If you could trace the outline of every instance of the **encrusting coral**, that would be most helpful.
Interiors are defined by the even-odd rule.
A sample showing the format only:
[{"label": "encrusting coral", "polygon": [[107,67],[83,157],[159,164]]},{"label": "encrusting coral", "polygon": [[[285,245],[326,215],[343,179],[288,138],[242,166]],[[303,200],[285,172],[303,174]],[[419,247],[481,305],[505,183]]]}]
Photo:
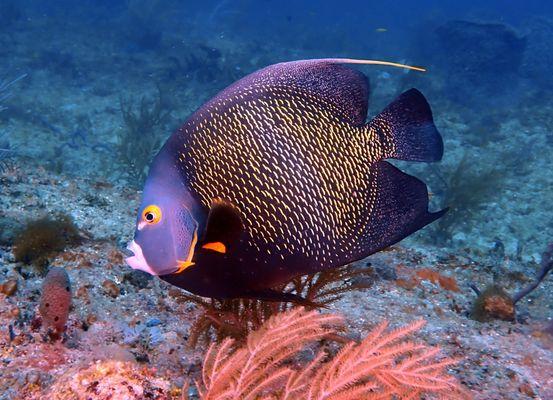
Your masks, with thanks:
[{"label": "encrusting coral", "polygon": [[196,383],[201,400],[262,399],[284,400],[299,399],[313,400],[388,399],[404,399],[433,398],[462,399],[470,398],[457,381],[446,373],[446,368],[455,363],[452,359],[438,359],[439,349],[407,340],[407,336],[421,328],[425,321],[420,321],[387,333],[388,323],[382,323],[375,328],[359,343],[349,341],[332,357],[322,348],[308,361],[302,360],[301,351],[307,348],[312,348],[323,339],[331,339],[343,325],[342,317],[335,314],[322,314],[299,307],[292,310],[273,316],[258,330],[249,334],[245,345],[238,348],[234,339],[226,338],[219,344],[211,344],[203,362],[201,381]]}]

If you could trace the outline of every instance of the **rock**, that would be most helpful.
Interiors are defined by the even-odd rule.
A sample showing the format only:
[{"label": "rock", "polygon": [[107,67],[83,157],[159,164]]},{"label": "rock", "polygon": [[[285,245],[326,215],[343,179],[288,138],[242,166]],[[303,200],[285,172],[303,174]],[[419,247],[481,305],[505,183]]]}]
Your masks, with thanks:
[{"label": "rock", "polygon": [[123,275],[123,280],[128,282],[139,289],[143,289],[147,287],[149,283],[153,278],[152,275],[142,271],[137,270],[133,270]]},{"label": "rock", "polygon": [[153,327],[161,324],[161,320],[160,320],[157,318],[151,318],[147,321],[146,322],[146,326],[149,327]]},{"label": "rock", "polygon": [[78,290],[76,292],[76,297],[82,300],[84,303],[89,304],[90,302],[90,298],[89,293],[87,287],[83,285],[84,286],[80,286]]},{"label": "rock", "polygon": [[377,276],[383,280],[392,281],[396,280],[398,278],[396,270],[390,265],[385,264],[381,263],[374,263],[376,264],[372,264],[372,266]]},{"label": "rock", "polygon": [[14,278],[10,279],[0,285],[0,292],[6,295],[7,296],[11,296],[16,293],[17,287],[17,279]]},{"label": "rock", "polygon": [[509,93],[513,90],[513,86],[523,60],[526,43],[526,38],[520,38],[514,30],[503,24],[493,23],[482,23],[459,20],[447,22],[436,29],[439,57],[436,61],[447,73],[446,79],[449,96],[454,100],[461,102],[474,101],[475,93],[479,93],[484,99],[491,94],[496,100],[500,92]]},{"label": "rock", "polygon": [[107,279],[103,282],[103,284],[102,285],[105,291],[105,293],[113,298],[117,298],[120,294],[120,290],[116,283],[111,280]]},{"label": "rock", "polygon": [[499,319],[509,321],[515,321],[515,307],[512,298],[507,294],[503,288],[496,286],[490,286],[483,291],[477,298],[474,303],[470,314],[471,318],[480,322],[486,322],[495,319]]},{"label": "rock", "polygon": [[536,18],[530,21],[528,28],[529,32],[527,36],[528,44],[524,56],[524,60],[522,66],[522,71],[523,75],[541,86],[545,90],[550,90],[553,86],[553,76],[551,73],[551,66],[553,62],[553,21],[543,18]]}]

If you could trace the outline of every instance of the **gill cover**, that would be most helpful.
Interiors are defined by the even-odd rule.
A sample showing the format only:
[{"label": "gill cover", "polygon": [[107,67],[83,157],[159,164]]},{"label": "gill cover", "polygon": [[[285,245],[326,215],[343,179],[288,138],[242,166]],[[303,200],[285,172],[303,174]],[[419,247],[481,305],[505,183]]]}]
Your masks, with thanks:
[{"label": "gill cover", "polygon": [[198,227],[202,222],[202,215],[196,201],[182,182],[182,178],[175,164],[174,156],[175,152],[169,141],[157,155],[153,162],[145,184],[143,196],[137,220],[134,240],[129,244],[128,249],[132,251],[134,255],[126,260],[132,268],[142,270],[153,275],[163,275],[175,273],[186,263],[190,266],[197,240]]}]

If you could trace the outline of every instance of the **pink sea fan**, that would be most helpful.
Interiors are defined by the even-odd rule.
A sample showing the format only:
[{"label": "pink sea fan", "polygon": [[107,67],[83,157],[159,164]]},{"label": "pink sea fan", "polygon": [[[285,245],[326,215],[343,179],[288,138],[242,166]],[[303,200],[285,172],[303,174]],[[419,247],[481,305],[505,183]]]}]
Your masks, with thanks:
[{"label": "pink sea fan", "polygon": [[299,352],[307,346],[336,334],[338,326],[342,325],[342,318],[334,314],[321,314],[315,311],[307,312],[302,307],[272,317],[260,330],[249,334],[246,346],[236,348],[234,339],[225,339],[221,344],[210,346],[204,361],[201,381],[197,385],[202,400],[261,399],[276,399],[280,400],[303,399],[307,400],[402,399],[434,398],[463,399],[470,397],[452,377],[446,374],[446,368],[455,362],[451,359],[438,359],[439,349],[406,340],[407,336],[421,328],[424,322],[419,321],[391,332],[387,330],[387,323],[379,324],[361,343],[349,342],[331,359],[322,349],[309,363],[297,362]]}]

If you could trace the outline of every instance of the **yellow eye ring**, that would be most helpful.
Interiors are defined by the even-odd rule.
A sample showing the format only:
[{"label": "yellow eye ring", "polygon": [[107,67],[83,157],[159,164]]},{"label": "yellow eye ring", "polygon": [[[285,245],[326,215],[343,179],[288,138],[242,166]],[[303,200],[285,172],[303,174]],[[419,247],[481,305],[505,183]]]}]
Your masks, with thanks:
[{"label": "yellow eye ring", "polygon": [[144,210],[142,214],[142,218],[146,223],[151,224],[155,224],[159,223],[162,217],[162,213],[160,208],[158,206],[154,205],[148,205]]}]

